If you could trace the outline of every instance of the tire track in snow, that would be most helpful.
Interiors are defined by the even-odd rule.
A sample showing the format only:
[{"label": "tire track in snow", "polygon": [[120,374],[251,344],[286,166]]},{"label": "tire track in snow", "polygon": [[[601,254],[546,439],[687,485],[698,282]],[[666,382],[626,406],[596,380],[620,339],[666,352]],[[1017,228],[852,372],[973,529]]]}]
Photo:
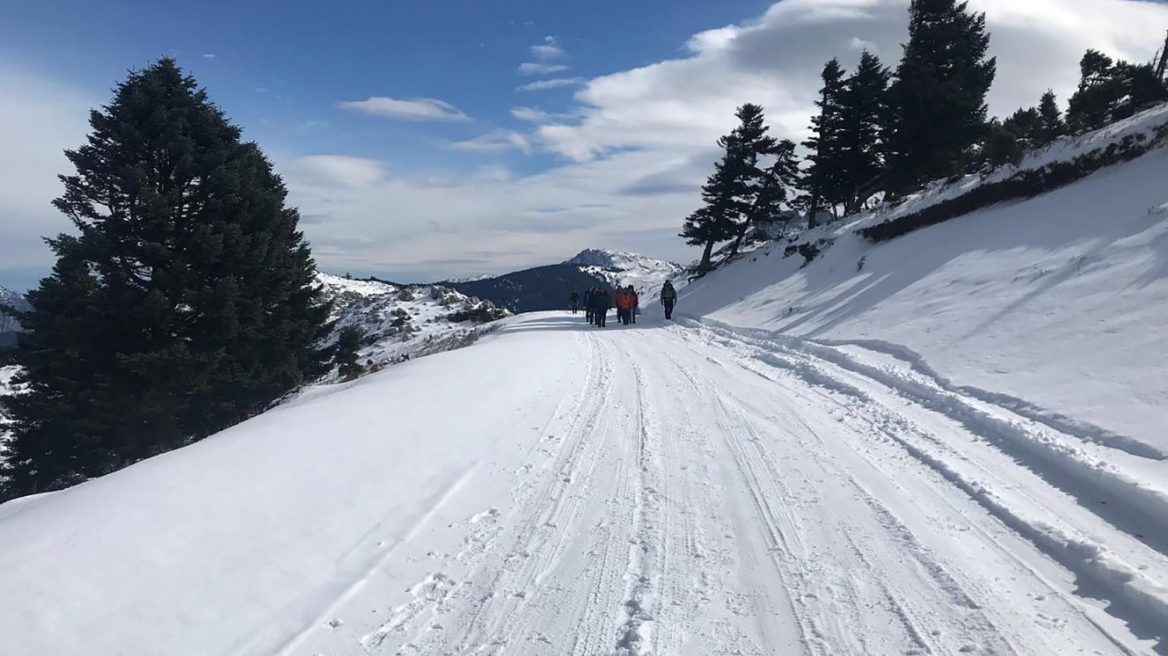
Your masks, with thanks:
[{"label": "tire track in snow", "polygon": [[[465,628],[451,653],[488,652],[526,653],[529,647],[540,654],[548,649],[547,638],[536,628],[542,625],[558,626],[569,621],[576,629],[574,653],[593,653],[615,630],[616,620],[602,616],[591,617],[593,607],[606,605],[594,598],[598,591],[620,589],[620,573],[625,570],[627,538],[619,521],[593,528],[587,534],[599,536],[586,561],[586,572],[566,589],[554,577],[557,568],[582,532],[581,517],[591,496],[597,492],[592,483],[606,445],[610,447],[613,399],[617,373],[610,345],[589,334],[597,376],[587,382],[578,410],[566,419],[572,423],[559,458],[543,471],[543,491],[518,506],[506,523],[522,527],[506,552],[507,558],[485,559],[472,577],[482,594],[476,607],[464,621]],[[608,501],[614,512],[627,503],[619,497],[628,493],[617,489],[618,499]],[[611,608],[605,607],[606,615],[612,616]]]},{"label": "tire track in snow", "polygon": [[[1029,542],[1075,575],[1093,597],[1103,597],[1109,601],[1107,612],[1127,623],[1130,629],[1144,638],[1158,636],[1159,650],[1168,649],[1162,629],[1168,625],[1168,589],[1144,576],[1143,571],[1118,559],[1096,539],[1087,537],[1060,518],[1050,516],[1039,501],[1029,510],[1014,507],[1014,503],[958,470],[978,465],[965,454],[955,451],[952,446],[913,426],[913,421],[877,401],[871,394],[840,378],[850,376],[862,378],[873,369],[865,365],[841,366],[841,374],[834,373],[831,367],[847,357],[839,354],[830,361],[817,362],[814,355],[804,351],[795,351],[772,341],[737,336],[729,329],[713,328],[732,348],[734,343],[769,353],[778,350],[784,356],[766,355],[759,360],[788,371],[812,384],[849,397],[862,408],[857,415],[868,419],[876,432],[898,443],[910,455],[966,494],[1016,534]],[[920,407],[969,428],[961,419],[950,417],[951,405],[920,403]],[[1085,617],[1124,652],[1123,642],[1093,619]],[[890,385],[894,393],[903,391],[881,374],[864,384]],[[1015,498],[1028,492],[1008,484],[998,486]],[[1150,546],[1126,536],[1131,550],[1150,550]],[[1154,552],[1144,555],[1144,561],[1161,563],[1161,555]],[[1099,519],[1107,521],[1092,508],[1076,504],[1076,509],[1089,511]],[[992,470],[982,469],[982,475],[989,480],[996,478]],[[912,403],[920,398],[907,393],[906,400]]]},{"label": "tire track in snow", "polygon": [[[826,479],[810,482],[797,471],[786,470],[769,449],[778,442],[761,437],[752,427],[774,425],[775,419],[741,407],[736,396],[724,401],[719,400],[731,424],[727,432],[733,439],[735,426],[742,426],[746,440],[737,440],[748,459],[757,459],[763,472],[774,478],[791,480],[790,485],[774,485],[784,497],[777,503],[820,509],[812,515],[829,516],[842,510],[839,497],[825,497],[816,490],[829,490],[836,479],[854,490],[854,498],[866,505],[856,516],[869,515],[871,528],[885,533],[885,539],[874,540],[869,532],[862,545],[851,539],[852,527],[845,525],[835,533],[852,546],[855,558],[863,567],[841,566],[842,571],[864,571],[863,585],[884,591],[864,596],[845,579],[837,586],[846,594],[822,615],[831,615],[837,611],[882,605],[889,617],[904,626],[907,653],[964,653],[961,648],[986,647],[991,653],[1008,654],[1016,651],[955,580],[911,538],[911,533],[882,506],[872,504],[873,498],[865,492],[852,475],[826,456],[824,439],[830,439],[831,431],[810,425],[798,409],[783,402],[781,395],[771,399],[790,410],[783,415],[800,426],[790,433],[805,454],[798,460],[818,462]],[[859,643],[845,650],[856,653],[883,653],[892,645],[874,646],[854,627],[863,626],[867,617],[849,617],[826,627],[822,618],[811,617],[805,624],[810,626],[811,645],[819,641],[830,652],[832,637],[854,633]],[[818,552],[808,545],[809,561],[787,565],[787,576],[802,583],[804,570],[817,571],[816,561],[830,561],[835,554]],[[899,591],[886,581],[913,581],[923,582],[930,595],[922,596],[917,586]],[[792,595],[804,612],[809,605],[801,602],[809,598],[817,601],[821,595],[812,588]],[[945,628],[946,643],[940,642],[942,633],[924,629],[928,626]],[[949,617],[939,615],[935,608],[952,608]],[[916,566],[902,558],[909,553],[917,562]],[[807,434],[813,441],[798,437]],[[819,534],[811,529],[810,537]]]},{"label": "tire track in snow", "polygon": [[[561,472],[578,457],[584,443],[581,430],[564,430],[557,452],[553,453],[540,446],[549,438],[560,423],[584,416],[592,417],[607,393],[607,387],[601,387],[599,383],[605,379],[605,363],[596,341],[587,339],[589,354],[584,386],[571,401],[571,406],[567,413],[562,412],[568,396],[567,390],[551,419],[544,427],[539,439],[528,453],[528,463],[521,468],[520,476],[536,472],[536,464],[530,461],[543,451],[549,455],[537,472],[543,474],[543,486],[535,491],[536,484],[522,484],[514,490],[516,497],[509,524],[523,527],[510,552],[500,555],[496,537],[485,535],[483,530],[474,531],[463,540],[469,546],[455,558],[470,561],[468,575],[456,586],[445,586],[443,597],[430,599],[430,603],[414,609],[414,600],[395,610],[395,614],[376,631],[365,636],[361,641],[367,650],[378,650],[390,635],[401,636],[395,653],[405,649],[425,653],[436,653],[434,642],[443,643],[452,637],[428,635],[431,614],[423,616],[423,610],[432,610],[449,601],[449,607],[471,604],[470,617],[457,622],[465,627],[475,627],[481,621],[486,599],[493,599],[502,571],[511,564],[507,559],[531,555],[514,545],[530,544],[538,531],[543,530],[565,498],[562,492]],[[395,615],[406,608],[411,616],[405,621],[397,621]],[[494,571],[494,584],[484,588],[482,579]],[[507,523],[496,516],[491,523],[490,533],[497,535],[494,526]],[[410,590],[426,589],[425,584],[434,574]],[[533,517],[539,513],[547,513],[538,522]],[[524,520],[513,520],[516,513],[523,514]]]}]

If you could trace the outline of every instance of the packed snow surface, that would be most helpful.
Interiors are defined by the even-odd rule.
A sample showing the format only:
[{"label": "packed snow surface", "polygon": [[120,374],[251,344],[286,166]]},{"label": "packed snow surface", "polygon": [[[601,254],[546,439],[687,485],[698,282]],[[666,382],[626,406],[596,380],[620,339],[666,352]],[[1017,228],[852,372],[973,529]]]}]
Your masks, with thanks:
[{"label": "packed snow surface", "polygon": [[1124,478],[1097,490],[1063,474],[1098,446],[984,399],[952,390],[886,353],[757,335],[700,323],[666,324],[653,312],[634,327],[593,330],[578,316],[548,312],[512,318],[474,347],[412,361],[349,384],[316,387],[289,404],[186,448],[59,493],[0,507],[0,654],[532,654],[1145,654],[1164,649],[1168,622],[1168,559],[1162,498]]}]

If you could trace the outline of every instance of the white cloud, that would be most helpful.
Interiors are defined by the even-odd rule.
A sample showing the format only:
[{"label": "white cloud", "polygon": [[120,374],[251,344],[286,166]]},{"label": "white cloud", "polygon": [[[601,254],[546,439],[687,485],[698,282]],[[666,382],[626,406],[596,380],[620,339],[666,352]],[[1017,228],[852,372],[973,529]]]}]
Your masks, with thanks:
[{"label": "white cloud", "polygon": [[538,91],[547,90],[577,86],[584,83],[585,79],[581,77],[573,77],[571,78],[556,78],[529,83],[518,87],[516,91]]},{"label": "white cloud", "polygon": [[554,113],[545,111],[537,108],[524,106],[516,106],[511,109],[512,116],[520,120],[536,124],[544,124],[556,121],[564,121],[573,119],[573,114],[563,113]]},{"label": "white cloud", "polygon": [[535,44],[531,46],[532,55],[539,60],[545,60],[562,58],[566,56],[566,52],[558,42],[556,38],[552,36],[548,36],[540,43]]},{"label": "white cloud", "polygon": [[533,146],[526,136],[517,132],[499,129],[472,139],[451,144],[453,148],[466,151],[489,152],[500,152],[508,150],[519,150],[526,154],[530,154]]},{"label": "white cloud", "polygon": [[56,176],[75,170],[62,152],[67,148],[75,148],[84,143],[88,108],[98,106],[99,102],[76,90],[53,82],[27,71],[0,64],[0,146],[0,275],[13,286],[33,282],[33,274],[13,279],[16,271],[34,268],[45,274],[54,259],[41,238],[72,230],[70,222],[49,203],[64,191]]},{"label": "white cloud", "polygon": [[[664,148],[680,143],[707,145],[732,127],[734,107],[748,101],[763,105],[775,133],[798,139],[805,136],[823,62],[838,55],[847,67],[855,64],[857,43],[890,57],[885,63],[894,67],[907,33],[907,0],[785,0],[774,5],[758,20],[699,33],[686,42],[689,56],[592,79],[576,95],[580,120],[574,125],[545,124],[538,129],[540,139],[552,150],[580,161],[628,148]],[[1129,60],[1146,61],[1163,41],[1163,30],[1168,21],[1168,4],[1123,0],[972,0],[971,8],[986,12],[992,38],[991,53],[999,58],[999,75],[989,99],[993,113],[1006,114],[1023,105],[1033,105],[1048,86],[1065,100],[1077,83],[1079,59],[1086,48],[1095,47]]]},{"label": "white cloud", "polygon": [[[453,146],[459,150],[552,152],[565,158],[556,168],[522,178],[499,166],[466,171],[389,172],[385,163],[340,154],[288,158],[268,147],[305,219],[304,227],[321,267],[332,271],[377,272],[407,278],[440,278],[494,272],[556,261],[589,246],[628,249],[681,260],[695,255],[676,236],[683,218],[699,204],[697,188],[718,158],[715,140],[734,126],[733,110],[744,101],[764,104],[773,134],[801,138],[806,131],[823,62],[837,54],[849,68],[859,59],[853,43],[871,43],[891,66],[906,35],[908,0],[783,0],[756,20],[694,35],[680,57],[586,81],[580,78],[542,79],[520,89],[533,91],[582,85],[567,116],[531,107],[514,107],[512,115],[531,124],[527,133],[499,130]],[[1168,5],[1123,0],[971,0],[974,8],[987,11],[1000,73],[990,99],[993,112],[1007,114],[1020,105],[1034,103],[1049,85],[1065,99],[1077,81],[1079,57],[1090,46],[1133,61],[1147,61],[1162,40]],[[86,103],[17,87],[13,95],[0,79],[0,183],[0,227],[24,228],[8,209],[21,201],[58,223],[39,225],[34,234],[53,234],[64,224],[46,202],[61,191],[52,175],[65,170],[58,149],[80,143]],[[0,242],[0,262],[42,247],[29,238],[10,247],[7,230]],[[44,163],[28,167],[28,152],[47,154]],[[338,241],[335,235],[364,237]]]},{"label": "white cloud", "polygon": [[866,50],[874,54],[879,54],[879,46],[873,42],[862,39],[858,37],[853,37],[850,42],[849,45],[852,50],[862,51]]},{"label": "white cloud", "polygon": [[569,66],[562,64],[557,64],[537,62],[527,62],[519,65],[517,71],[522,75],[547,75],[568,70]]},{"label": "white cloud", "polygon": [[469,117],[454,106],[443,101],[431,98],[418,98],[403,100],[386,97],[378,97],[374,96],[362,101],[342,101],[337,104],[341,107],[376,116],[414,120],[468,121]]},{"label": "white cloud", "polygon": [[381,182],[387,178],[387,166],[379,160],[339,155],[313,155],[295,159],[287,165],[287,170],[302,184],[315,187],[363,187]]},{"label": "white cloud", "polygon": [[212,60],[216,59],[216,54],[212,53],[208,53],[201,55],[206,59]]},{"label": "white cloud", "polygon": [[520,120],[536,123],[544,123],[552,121],[552,115],[545,111],[530,107],[517,106],[511,109],[511,114],[516,118]]}]

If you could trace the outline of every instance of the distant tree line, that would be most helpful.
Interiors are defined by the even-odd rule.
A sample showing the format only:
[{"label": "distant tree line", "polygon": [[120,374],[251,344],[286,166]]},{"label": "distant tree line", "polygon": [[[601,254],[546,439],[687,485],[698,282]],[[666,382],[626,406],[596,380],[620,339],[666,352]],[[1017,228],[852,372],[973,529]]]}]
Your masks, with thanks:
[{"label": "distant tree line", "polygon": [[875,54],[864,50],[854,71],[849,74],[836,57],[825,64],[809,138],[801,162],[794,143],[767,136],[763,108],[749,103],[738,108],[739,127],[718,141],[724,153],[701,191],[702,205],[685,219],[681,235],[690,244],[704,248],[694,273],[701,276],[713,269],[715,248],[728,241],[726,260],[734,257],[753,228],[781,235],[793,220],[805,215],[808,227],[862,211],[874,197],[893,201],[921,188],[927,182],[1020,163],[1027,152],[1044,147],[1064,136],[1098,129],[1168,98],[1168,40],[1153,62],[1141,65],[1115,60],[1089,49],[1081,61],[1081,81],[1064,114],[1053,91],[1044,92],[1036,107],[1022,108],[1003,120],[988,117],[986,98],[996,77],[997,61],[989,55],[990,36],[983,13],[971,12],[965,0],[912,0],[909,10],[909,38],[896,71],[885,66]]}]

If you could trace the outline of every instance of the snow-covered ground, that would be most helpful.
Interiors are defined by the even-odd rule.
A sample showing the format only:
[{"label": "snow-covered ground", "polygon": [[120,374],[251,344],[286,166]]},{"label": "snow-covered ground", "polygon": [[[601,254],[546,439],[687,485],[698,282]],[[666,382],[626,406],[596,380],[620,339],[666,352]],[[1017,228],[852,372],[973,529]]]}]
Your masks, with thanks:
[{"label": "snow-covered ground", "polygon": [[412,357],[448,350],[471,343],[491,327],[483,325],[511,314],[488,302],[436,285],[397,286],[376,281],[353,280],[320,272],[316,277],[334,304],[333,318],[337,323],[337,330],[350,325],[360,326],[366,333],[367,339],[360,352],[360,362],[380,367]]},{"label": "snow-covered ground", "polygon": [[1069,430],[1094,443],[1149,459],[1161,481],[1168,481],[1168,471],[1159,467],[1168,451],[1168,375],[1168,287],[1168,149],[1159,149],[1133,162],[1107,169],[1071,186],[1031,200],[1003,204],[874,246],[847,229],[836,230],[836,244],[805,268],[799,255],[783,258],[783,244],[763,249],[689,287],[682,295],[678,312],[740,327],[761,329],[875,357],[891,356],[951,388],[1014,407],[1060,429]]},{"label": "snow-covered ground", "polygon": [[903,381],[884,370],[900,366],[872,353],[842,356],[810,344],[769,340],[722,328],[660,323],[653,313],[635,327],[593,331],[578,317],[550,313],[519,316],[472,348],[412,361],[349,384],[316,388],[292,403],[189,447],[63,492],[0,508],[0,653],[11,654],[689,654],[1118,654],[1163,652],[1168,624],[1168,562],[1163,523],[1135,523],[1125,508],[1139,497],[1113,488],[1090,496],[1017,446],[1034,433],[1067,443],[1079,440],[979,398],[932,388],[929,380],[905,370]]}]

